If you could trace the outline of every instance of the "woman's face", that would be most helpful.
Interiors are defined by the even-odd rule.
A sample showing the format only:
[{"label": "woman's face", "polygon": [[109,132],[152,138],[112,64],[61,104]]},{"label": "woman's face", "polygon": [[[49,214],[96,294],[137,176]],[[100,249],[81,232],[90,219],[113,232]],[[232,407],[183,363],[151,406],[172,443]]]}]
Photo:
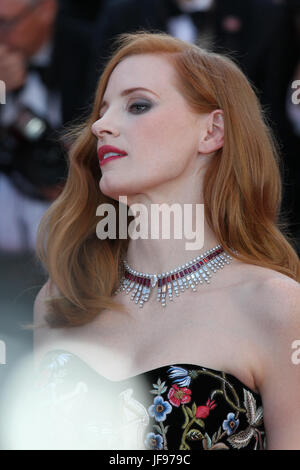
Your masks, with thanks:
[{"label": "woman's face", "polygon": [[[98,139],[97,149],[104,145],[110,145],[126,152],[127,156],[108,161],[101,166],[102,176],[100,182],[100,188],[103,193],[116,199],[121,195],[145,194],[154,190],[163,194],[163,189],[170,188],[174,182],[174,188],[178,180],[195,173],[199,169],[197,160],[199,141],[201,130],[204,125],[204,115],[197,115],[190,110],[184,98],[175,87],[175,72],[171,64],[161,56],[153,54],[130,56],[118,64],[110,76],[99,113],[99,119],[92,125],[92,131]],[[129,92],[129,89],[144,88]]]}]

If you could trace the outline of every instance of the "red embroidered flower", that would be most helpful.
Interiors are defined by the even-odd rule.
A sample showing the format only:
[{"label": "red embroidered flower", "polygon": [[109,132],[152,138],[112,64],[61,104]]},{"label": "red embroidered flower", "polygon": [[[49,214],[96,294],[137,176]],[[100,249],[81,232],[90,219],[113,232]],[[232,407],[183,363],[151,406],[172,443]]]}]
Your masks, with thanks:
[{"label": "red embroidered flower", "polygon": [[196,418],[205,418],[209,415],[210,411],[210,410],[214,409],[217,405],[215,403],[213,399],[211,402],[209,398],[206,404],[207,405],[199,406],[197,407],[196,414]]},{"label": "red embroidered flower", "polygon": [[168,394],[168,398],[171,404],[179,408],[180,404],[185,404],[191,401],[191,390],[186,387],[178,387],[178,385],[174,384],[171,389],[170,389]]}]

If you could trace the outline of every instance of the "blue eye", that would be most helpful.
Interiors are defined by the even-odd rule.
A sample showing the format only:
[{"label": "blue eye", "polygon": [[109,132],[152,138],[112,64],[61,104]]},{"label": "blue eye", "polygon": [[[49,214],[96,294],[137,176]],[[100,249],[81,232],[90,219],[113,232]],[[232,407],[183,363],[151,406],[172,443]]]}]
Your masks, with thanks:
[{"label": "blue eye", "polygon": [[[129,109],[131,113],[131,109],[134,108],[137,110],[139,109],[137,108],[143,107],[141,108],[146,108],[147,111],[151,106],[151,105],[143,103],[133,103],[133,104],[129,106]],[[141,114],[139,113],[144,112],[144,110],[140,110],[142,111],[139,111],[133,114]]]}]

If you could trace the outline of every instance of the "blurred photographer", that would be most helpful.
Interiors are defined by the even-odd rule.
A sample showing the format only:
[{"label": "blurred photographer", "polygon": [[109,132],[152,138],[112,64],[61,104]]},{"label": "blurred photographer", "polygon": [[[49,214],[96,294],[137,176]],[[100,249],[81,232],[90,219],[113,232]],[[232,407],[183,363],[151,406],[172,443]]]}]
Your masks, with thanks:
[{"label": "blurred photographer", "polygon": [[0,0],[0,78],[6,85],[6,103],[0,106],[0,249],[6,251],[33,251],[35,246],[36,230],[41,217],[51,201],[60,194],[67,169],[66,165],[65,150],[59,140],[57,131],[62,123],[60,92],[55,87],[51,78],[51,62],[53,30],[57,12],[57,0]]}]

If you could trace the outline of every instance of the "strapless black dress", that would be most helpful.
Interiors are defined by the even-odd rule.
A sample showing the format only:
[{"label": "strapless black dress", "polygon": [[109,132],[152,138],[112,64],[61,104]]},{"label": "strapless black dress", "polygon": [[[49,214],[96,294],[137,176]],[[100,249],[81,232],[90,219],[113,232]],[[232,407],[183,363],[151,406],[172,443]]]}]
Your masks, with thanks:
[{"label": "strapless black dress", "polygon": [[76,449],[112,449],[177,450],[261,450],[266,448],[266,439],[263,420],[263,411],[261,397],[250,389],[235,377],[227,373],[209,368],[186,363],[163,366],[117,382],[104,378],[75,354],[62,350],[48,352],[42,361],[36,379],[35,388],[41,398],[42,407],[40,414],[41,433],[45,433],[45,421],[49,427],[49,432],[45,434],[45,448]]}]

